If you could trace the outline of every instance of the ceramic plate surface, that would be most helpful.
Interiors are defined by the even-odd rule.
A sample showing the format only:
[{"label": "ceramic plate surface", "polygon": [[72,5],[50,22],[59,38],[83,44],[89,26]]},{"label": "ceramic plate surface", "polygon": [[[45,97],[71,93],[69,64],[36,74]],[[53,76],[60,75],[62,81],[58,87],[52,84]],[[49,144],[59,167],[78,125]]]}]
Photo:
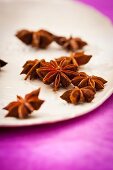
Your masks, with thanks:
[{"label": "ceramic plate surface", "polygon": [[[41,0],[36,2],[9,2],[11,3],[0,2],[0,9],[1,13],[0,18],[0,31],[1,35],[0,46],[0,57],[9,63],[0,71],[0,126],[21,126],[38,124],[51,123],[68,119],[83,115],[96,108],[100,105],[112,94],[113,90],[113,47],[112,49],[113,41],[113,27],[110,21],[104,16],[93,9],[89,7],[79,3],[66,0],[62,1],[48,1],[50,0],[41,1]],[[35,50],[32,48],[25,45],[14,36],[17,30],[27,28],[33,30],[37,30],[41,28],[44,28],[56,34],[64,35],[69,36],[71,35],[80,37],[87,41],[89,45],[84,48],[85,52],[88,54],[92,54],[93,56],[90,62],[86,65],[81,68],[81,71],[84,71],[89,74],[94,75],[101,76],[108,80],[104,90],[96,94],[95,99],[91,103],[79,105],[75,106],[67,103],[58,97],[65,91],[61,89],[57,92],[53,92],[52,88],[44,84],[40,81],[34,81],[24,80],[24,75],[19,75],[22,69],[22,65],[26,62],[26,60],[38,58],[45,58],[49,61],[51,59],[64,55],[68,55],[70,54],[61,49],[57,46],[53,44],[51,47],[46,50]],[[41,98],[45,100],[45,102],[40,110],[36,111],[27,119],[23,120],[19,120],[15,118],[6,118],[4,117],[7,112],[2,109],[6,105],[13,100],[15,100],[17,94],[23,96],[31,91],[41,87],[40,99]]]}]

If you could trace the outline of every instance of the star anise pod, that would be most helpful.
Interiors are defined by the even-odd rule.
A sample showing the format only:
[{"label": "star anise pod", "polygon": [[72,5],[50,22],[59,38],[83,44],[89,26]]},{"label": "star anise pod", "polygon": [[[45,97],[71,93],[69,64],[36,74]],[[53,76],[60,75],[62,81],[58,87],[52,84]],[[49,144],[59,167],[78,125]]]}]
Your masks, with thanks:
[{"label": "star anise pod", "polygon": [[22,30],[18,31],[16,35],[21,41],[28,45],[32,45],[33,47],[45,49],[46,48],[54,41],[55,42],[59,45],[63,47],[65,49],[71,51],[75,51],[82,48],[86,45],[88,44],[80,38],[70,37],[68,38],[60,36],[57,36],[43,29],[36,31]]},{"label": "star anise pod", "polygon": [[32,46],[37,48],[41,48],[43,49],[48,47],[48,45],[49,45],[53,42],[54,38],[54,35],[49,32],[45,30],[34,31],[22,30],[18,32],[17,32],[16,36],[23,42],[28,45],[32,45]]},{"label": "star anise pod", "polygon": [[33,32],[32,46],[35,47],[45,49],[46,48],[53,42],[54,38],[53,34],[52,34],[49,32],[45,30],[40,30],[36,32]]},{"label": "star anise pod", "polygon": [[6,61],[0,59],[0,68],[5,66],[7,63],[8,62],[4,62]]},{"label": "star anise pod", "polygon": [[79,87],[83,87],[90,86],[96,90],[97,91],[102,90],[100,89],[104,89],[104,84],[108,82],[107,81],[100,77],[94,76],[90,76],[83,72],[80,72],[76,73],[75,79],[74,77],[72,80],[72,84]]},{"label": "star anise pod", "polygon": [[85,52],[73,52],[75,53],[70,53],[72,54],[68,57],[64,56],[59,58],[56,58],[56,61],[59,63],[64,57],[68,62],[69,64],[73,64],[77,66],[80,66],[88,63],[92,56],[93,55],[87,55],[83,53]]},{"label": "star anise pod", "polygon": [[95,90],[90,86],[85,87],[81,88],[80,88],[76,86],[72,89],[71,90],[67,90],[67,91],[63,93],[64,94],[60,96],[61,98],[69,103],[75,104],[75,105],[79,103],[90,102],[94,99],[95,94]]},{"label": "star anise pod", "polygon": [[75,76],[77,68],[75,65],[71,64],[67,64],[67,61],[64,59],[58,64],[56,61],[52,60],[41,67],[37,69],[37,74],[38,72],[39,76],[46,73],[46,74],[43,79],[43,82],[46,84],[53,84],[54,89],[56,92],[60,86],[65,87],[69,86],[71,83],[71,79]]},{"label": "star anise pod", "polygon": [[69,51],[73,51],[74,52],[79,49],[81,49],[86,45],[88,44],[80,38],[71,37],[69,38],[56,36],[54,39],[57,44],[61,46],[65,49]]},{"label": "star anise pod", "polygon": [[2,109],[8,110],[8,115],[7,113],[6,117],[16,117],[20,119],[22,119],[28,117],[28,115],[32,113],[34,110],[38,110],[41,106],[43,103],[45,101],[38,98],[40,91],[40,89],[39,89],[32,91],[32,92],[25,95],[25,98],[20,97],[22,96],[17,96],[17,101],[14,101],[10,103],[5,107]]},{"label": "star anise pod", "polygon": [[46,61],[44,59],[40,60],[37,59],[33,60],[29,60],[23,65],[23,69],[21,73],[19,74],[26,74],[25,81],[29,76],[30,80],[33,79],[37,79],[39,77],[36,71],[36,69],[37,69],[42,65],[44,64],[42,63]]},{"label": "star anise pod", "polygon": [[27,45],[31,44],[32,40],[32,38],[33,32],[28,30],[22,29],[24,30],[21,30],[16,33],[16,37],[20,39],[21,41]]},{"label": "star anise pod", "polygon": [[58,45],[62,46],[67,42],[67,38],[62,36],[56,36],[55,35],[54,40]]}]

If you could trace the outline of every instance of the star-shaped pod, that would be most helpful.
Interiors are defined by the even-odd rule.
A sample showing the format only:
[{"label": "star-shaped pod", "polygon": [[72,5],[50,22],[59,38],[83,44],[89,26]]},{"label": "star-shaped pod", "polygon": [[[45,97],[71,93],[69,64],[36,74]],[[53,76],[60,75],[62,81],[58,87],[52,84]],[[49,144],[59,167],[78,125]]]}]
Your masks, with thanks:
[{"label": "star-shaped pod", "polygon": [[20,39],[21,41],[27,45],[30,45],[32,42],[32,38],[33,32],[25,29],[21,30],[16,33],[16,37]]},{"label": "star-shaped pod", "polygon": [[69,64],[73,64],[77,66],[80,66],[88,63],[92,56],[93,55],[87,55],[83,53],[85,52],[73,52],[75,53],[70,53],[72,54],[68,57],[64,56],[59,58],[56,58],[56,61],[59,63],[64,57],[68,62]]},{"label": "star-shaped pod", "polygon": [[96,90],[97,91],[98,91],[102,89],[104,89],[104,84],[108,82],[104,79],[100,77],[96,76],[90,76],[83,72],[77,72],[75,78],[72,79],[72,83],[74,86],[83,87],[90,86]]},{"label": "star-shaped pod", "polygon": [[71,64],[67,64],[67,61],[64,59],[58,64],[56,61],[52,60],[49,62],[45,63],[45,65],[44,65],[38,69],[37,70],[38,75],[41,76],[39,75],[44,75],[46,72],[46,74],[43,79],[43,82],[46,84],[53,84],[54,89],[56,92],[60,86],[62,87],[66,87],[70,85],[71,84],[71,80],[76,74],[77,67],[75,65]]},{"label": "star-shaped pod", "polygon": [[40,91],[40,89],[39,89],[32,91],[32,92],[25,95],[25,98],[20,97],[22,96],[17,96],[17,101],[14,101],[10,103],[5,107],[3,108],[6,110],[8,110],[8,115],[7,113],[6,117],[15,117],[21,119],[28,117],[28,115],[32,113],[34,110],[38,110],[41,106],[43,103],[45,101],[38,98]]},{"label": "star-shaped pod", "polygon": [[33,32],[32,45],[34,47],[45,49],[46,48],[53,42],[54,38],[53,34],[52,34],[49,32],[45,30],[40,30],[36,32]]},{"label": "star-shaped pod", "polygon": [[18,37],[21,41],[27,45],[30,45],[37,48],[42,48],[42,49],[46,48],[52,43],[54,39],[54,35],[51,33],[45,30],[42,29],[37,31],[21,30],[17,32],[16,37]]},{"label": "star-shaped pod", "polygon": [[60,96],[61,98],[69,103],[75,104],[75,105],[79,103],[90,102],[94,99],[95,94],[95,90],[90,86],[85,87],[81,88],[80,88],[76,86],[72,89],[70,90],[68,90],[65,92]]},{"label": "star-shaped pod", "polygon": [[69,38],[56,36],[54,39],[57,44],[61,46],[65,49],[69,51],[73,51],[74,52],[79,49],[81,49],[86,45],[88,44],[80,38],[71,37]]},{"label": "star-shaped pod", "polygon": [[46,61],[44,59],[40,60],[36,59],[34,60],[29,60],[23,65],[23,69],[21,73],[19,74],[26,74],[25,81],[29,76],[30,80],[33,79],[37,79],[38,77],[38,73],[37,75],[36,69],[37,69],[42,65],[44,64],[42,63]]}]

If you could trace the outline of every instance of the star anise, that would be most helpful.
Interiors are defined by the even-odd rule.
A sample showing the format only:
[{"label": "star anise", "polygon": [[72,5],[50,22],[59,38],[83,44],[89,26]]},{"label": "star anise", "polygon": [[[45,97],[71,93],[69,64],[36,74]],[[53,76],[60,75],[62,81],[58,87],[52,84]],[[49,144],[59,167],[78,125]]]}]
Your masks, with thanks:
[{"label": "star anise", "polygon": [[79,49],[81,49],[86,45],[88,44],[80,38],[71,37],[69,38],[56,36],[54,39],[57,44],[61,46],[65,49],[69,51],[73,51],[73,52]]},{"label": "star anise", "polygon": [[8,62],[4,62],[6,61],[0,59],[0,68],[5,66],[7,63]]},{"label": "star anise", "polygon": [[69,64],[73,64],[77,66],[80,66],[88,63],[92,56],[93,55],[87,55],[83,53],[85,52],[73,52],[75,53],[70,53],[72,54],[68,57],[64,56],[59,58],[56,58],[56,61],[59,63],[64,57],[68,62]]},{"label": "star anise", "polygon": [[52,60],[41,67],[37,69],[37,74],[38,72],[39,76],[46,73],[46,74],[43,79],[43,82],[46,84],[53,84],[54,89],[56,92],[60,86],[65,87],[69,86],[71,83],[71,79],[75,76],[77,68],[75,65],[71,64],[67,64],[67,61],[64,59],[58,64],[56,61]]},{"label": "star anise", "polygon": [[94,76],[90,76],[83,72],[80,72],[76,73],[75,79],[74,77],[72,80],[72,84],[79,87],[83,87],[90,86],[96,90],[97,91],[103,89],[104,89],[104,84],[108,82],[107,81],[100,77]]},{"label": "star anise", "polygon": [[25,95],[25,98],[20,97],[22,96],[17,96],[17,101],[14,101],[10,103],[5,107],[3,108],[6,110],[8,110],[8,115],[7,113],[6,117],[16,117],[20,119],[22,119],[28,117],[29,113],[30,115],[34,110],[38,110],[41,106],[43,103],[45,101],[38,98],[40,91],[40,89],[38,89],[33,91],[32,92]]},{"label": "star anise", "polygon": [[56,36],[55,35],[54,40],[58,45],[62,46],[67,42],[67,38],[63,36]]},{"label": "star anise", "polygon": [[43,49],[48,47],[48,45],[49,45],[53,42],[54,36],[54,35],[49,32],[45,30],[34,31],[22,30],[18,32],[17,32],[16,36],[23,42],[28,45],[32,45],[32,46],[37,48],[41,48]]},{"label": "star anise", "polygon": [[40,30],[36,31],[22,30],[18,31],[16,35],[21,41],[28,45],[32,45],[33,47],[45,49],[46,48],[54,41],[55,42],[59,45],[63,47],[65,49],[71,51],[75,51],[79,49],[81,49],[86,45],[88,44],[80,38],[76,38],[71,36],[71,37],[68,38],[60,36],[57,36],[43,29]]},{"label": "star anise", "polygon": [[85,87],[81,88],[80,88],[76,86],[72,89],[71,90],[67,90],[67,91],[63,93],[64,94],[60,96],[61,98],[69,103],[75,104],[75,105],[79,103],[90,102],[94,99],[95,94],[95,90],[90,86]]},{"label": "star anise", "polygon": [[23,69],[21,73],[19,74],[26,74],[25,81],[29,76],[30,80],[33,79],[37,79],[39,77],[36,71],[36,69],[37,69],[42,65],[44,64],[42,63],[46,61],[44,59],[40,60],[37,59],[33,60],[29,60],[23,65]]},{"label": "star anise", "polygon": [[33,32],[32,46],[35,47],[45,49],[46,48],[53,42],[54,38],[53,34],[52,34],[49,32],[45,30],[40,30],[36,32]]},{"label": "star anise", "polygon": [[16,33],[16,37],[18,37],[21,41],[27,45],[31,44],[32,40],[32,38],[33,32],[28,30],[24,30],[26,29],[22,30],[21,30]]}]

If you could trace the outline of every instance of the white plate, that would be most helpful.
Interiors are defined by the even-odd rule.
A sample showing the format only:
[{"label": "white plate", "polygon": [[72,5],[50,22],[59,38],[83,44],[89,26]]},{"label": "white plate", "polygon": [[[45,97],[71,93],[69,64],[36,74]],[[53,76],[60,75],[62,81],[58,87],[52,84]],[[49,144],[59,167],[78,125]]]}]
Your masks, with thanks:
[{"label": "white plate", "polygon": [[[111,22],[105,17],[93,9],[89,7],[79,3],[65,0],[59,1],[50,1],[48,0],[42,1],[41,0],[36,2],[22,2],[0,3],[0,9],[1,13],[0,18],[0,55],[4,60],[8,62],[8,65],[1,70],[0,75],[0,126],[21,126],[47,123],[51,123],[68,119],[83,115],[96,108],[100,105],[112,94],[113,90],[113,47],[112,49],[113,41],[113,28]],[[57,46],[53,45],[47,50],[35,50],[25,45],[17,39],[14,35],[16,31],[23,28],[28,28],[34,30],[42,28],[48,29],[54,33],[68,36],[69,35],[79,36],[88,42],[90,44],[84,48],[86,52],[93,55],[93,57],[89,63],[83,67],[82,67],[81,71],[85,71],[90,74],[101,76],[108,80],[108,82],[103,91],[97,93],[95,99],[91,103],[80,105],[75,106],[67,103],[58,97],[66,90],[60,90],[56,93],[48,86],[39,81],[24,81],[24,76],[19,75],[22,69],[22,65],[24,64],[26,60],[38,58],[46,58],[47,60],[64,55],[70,55],[63,50],[62,50]],[[7,112],[1,109],[11,101],[16,99],[16,95],[18,94],[23,96],[27,93],[41,86],[40,98],[44,99],[46,103],[44,103],[39,111],[35,111],[28,119],[24,120],[19,120],[15,118],[6,118],[4,117]]]}]

